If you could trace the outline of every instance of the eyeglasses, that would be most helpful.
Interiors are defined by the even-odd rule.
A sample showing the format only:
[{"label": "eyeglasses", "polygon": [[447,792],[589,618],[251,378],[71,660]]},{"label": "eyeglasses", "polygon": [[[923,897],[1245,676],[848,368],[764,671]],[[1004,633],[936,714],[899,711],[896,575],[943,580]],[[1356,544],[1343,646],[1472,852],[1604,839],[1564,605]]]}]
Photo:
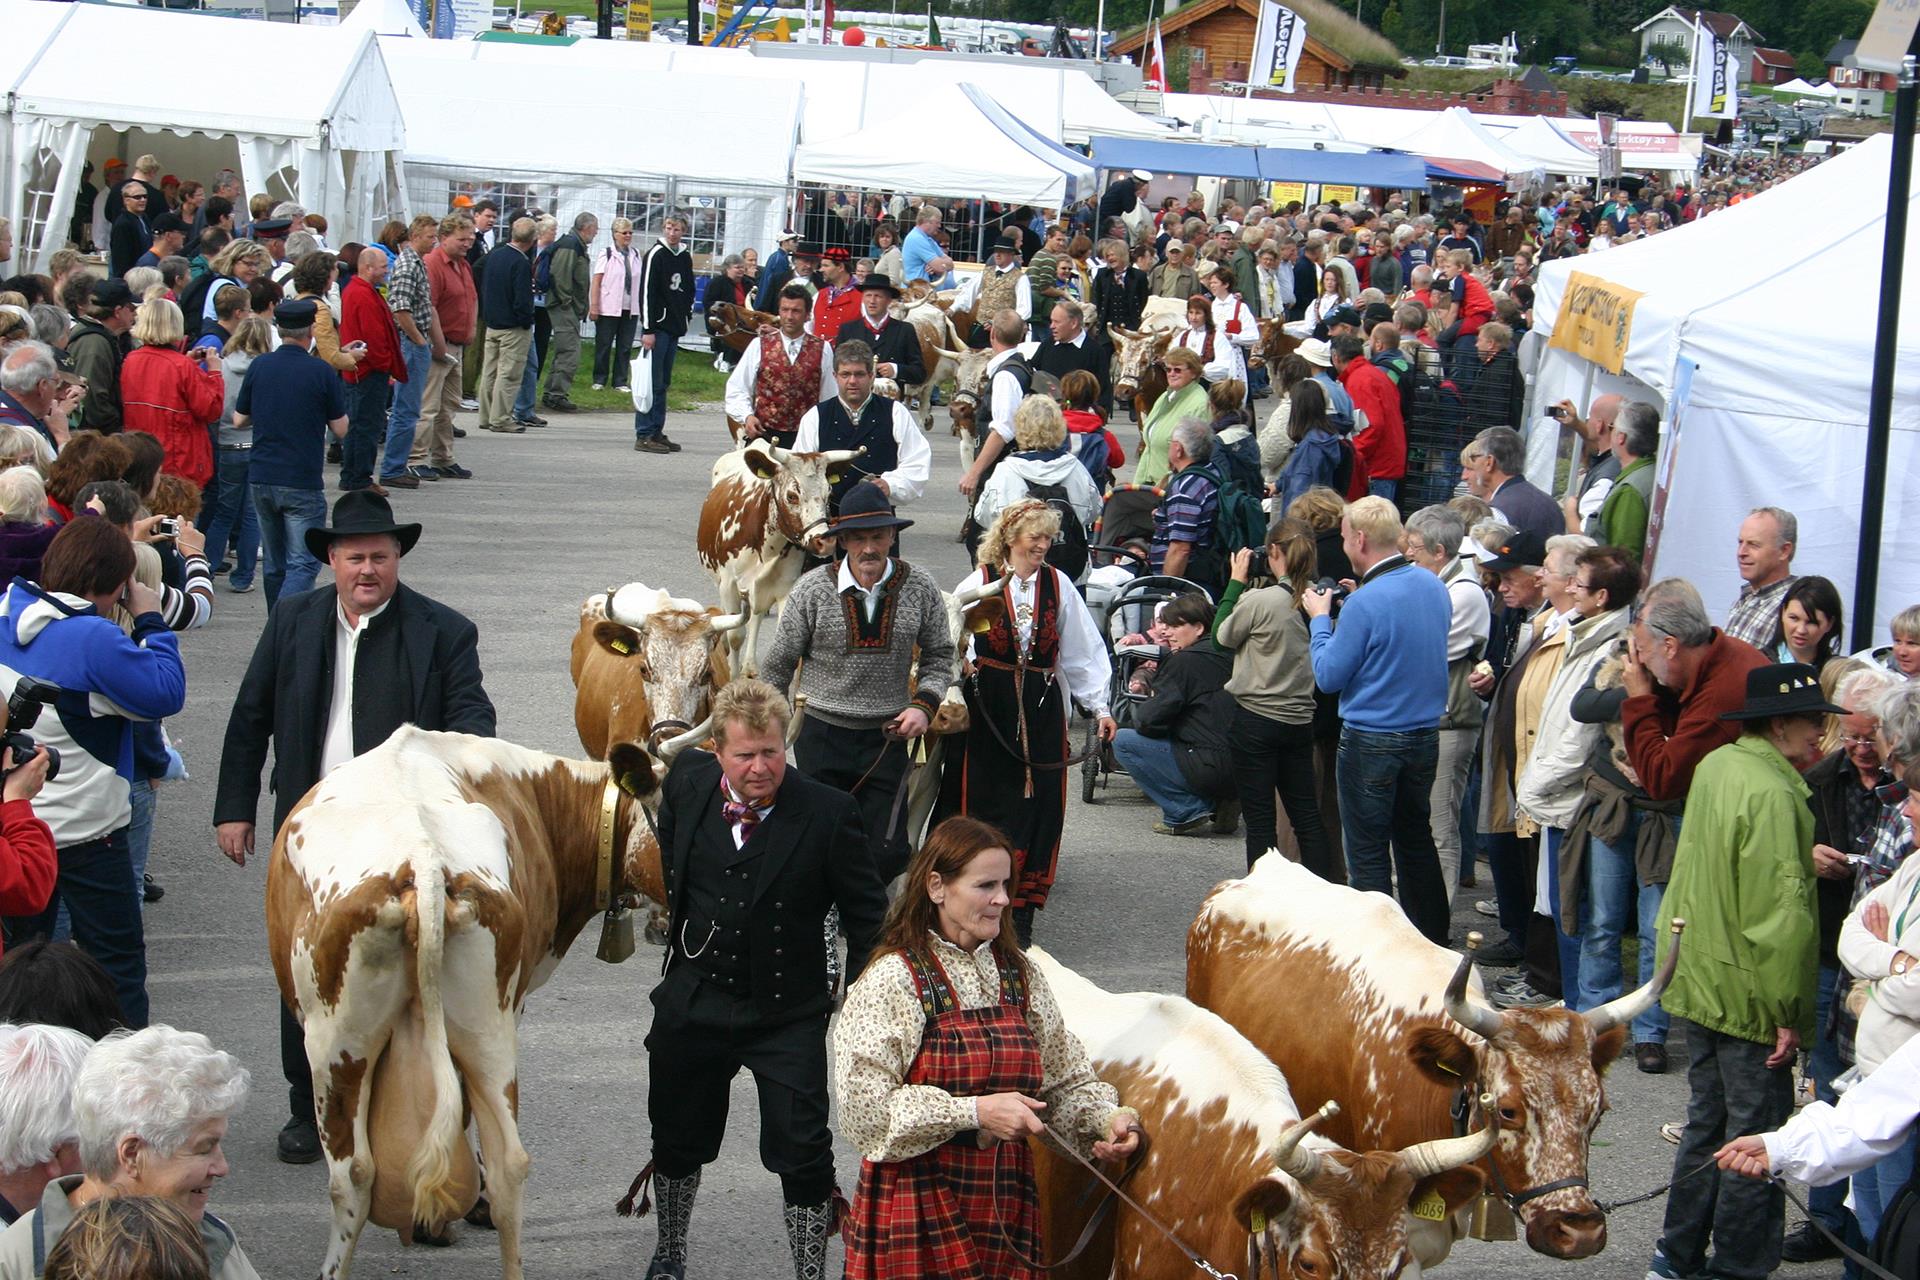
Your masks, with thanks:
[{"label": "eyeglasses", "polygon": [[1597,589],[1589,583],[1583,582],[1576,579],[1570,583],[1570,590],[1578,591],[1584,594],[1591,594]]},{"label": "eyeglasses", "polygon": [[1871,734],[1861,736],[1848,736],[1841,739],[1842,743],[1850,747],[1870,748],[1877,746],[1877,738]]}]

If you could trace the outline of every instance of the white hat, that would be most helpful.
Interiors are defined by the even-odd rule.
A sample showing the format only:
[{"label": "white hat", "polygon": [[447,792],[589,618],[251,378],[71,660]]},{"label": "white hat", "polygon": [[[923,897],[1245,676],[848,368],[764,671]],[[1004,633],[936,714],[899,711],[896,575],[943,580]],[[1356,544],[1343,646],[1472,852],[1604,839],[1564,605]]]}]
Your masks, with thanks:
[{"label": "white hat", "polygon": [[1310,364],[1325,368],[1331,368],[1330,344],[1323,340],[1309,338],[1302,341],[1294,352]]},{"label": "white hat", "polygon": [[792,229],[786,229],[781,232],[777,239],[777,243],[782,243],[789,240],[795,240],[800,239],[800,233]]},{"label": "white hat", "polygon": [[1144,183],[1151,182],[1155,176],[1151,171],[1136,168],[1131,171],[1131,175],[1136,182]]}]

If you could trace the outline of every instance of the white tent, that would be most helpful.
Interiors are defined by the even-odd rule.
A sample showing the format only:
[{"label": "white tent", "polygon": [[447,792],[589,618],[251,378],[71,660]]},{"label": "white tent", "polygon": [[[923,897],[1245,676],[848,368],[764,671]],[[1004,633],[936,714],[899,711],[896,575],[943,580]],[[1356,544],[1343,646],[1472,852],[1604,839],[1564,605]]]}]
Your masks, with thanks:
[{"label": "white tent", "polygon": [[1426,125],[1393,145],[1400,149],[1431,158],[1461,160],[1485,166],[1503,175],[1528,172],[1531,166],[1498,140],[1463,108],[1451,107],[1431,116]]},{"label": "white tent", "polygon": [[[30,147],[16,148],[13,114],[14,96],[22,81],[77,5],[25,0],[6,0],[0,7],[0,29],[7,30],[7,39],[0,43],[0,197],[0,215],[10,220],[17,245],[35,244],[52,208],[52,191],[37,192],[30,198],[21,168],[35,160]],[[22,248],[18,256],[24,263],[28,256]],[[60,207],[64,211],[71,209],[71,196],[68,204]]]},{"label": "white tent", "polygon": [[[1640,294],[1633,306],[1621,376],[1564,350],[1539,348],[1531,392],[1535,410],[1566,396],[1579,405],[1608,390],[1664,404],[1668,429],[1661,468],[1668,492],[1654,571],[1690,577],[1718,616],[1740,588],[1732,553],[1733,530],[1753,505],[1781,505],[1799,517],[1796,571],[1825,575],[1850,595],[1856,562],[1870,379],[1891,145],[1879,135],[1751,200],[1646,241],[1542,265],[1536,290],[1534,331],[1550,335],[1561,319],[1571,273],[1579,271]],[[1911,547],[1920,537],[1920,492],[1912,483],[1920,455],[1920,333],[1910,322],[1900,332],[1883,541],[1886,548]],[[1884,639],[1891,613],[1920,599],[1920,560],[1892,553],[1881,562],[1875,632]],[[1909,239],[1905,267],[1908,279],[1920,278],[1920,241]],[[1529,461],[1534,481],[1551,480],[1551,463]],[[1909,193],[1909,209],[1920,196],[1918,180]],[[1810,224],[1824,229],[1811,240],[1803,233]]]},{"label": "white tent", "polygon": [[339,25],[343,29],[355,31],[370,31],[377,35],[425,38],[426,34],[406,0],[359,0],[351,12]]},{"label": "white tent", "polygon": [[1832,98],[1837,97],[1839,90],[1831,84],[1816,85],[1801,77],[1772,87],[1776,94],[1792,94],[1808,97]]},{"label": "white tent", "polygon": [[[613,215],[629,216],[645,229],[668,207],[686,210],[696,219],[694,241],[704,255],[771,243],[781,228],[791,155],[799,126],[804,90],[799,83],[691,73],[636,72],[596,61],[504,56],[494,50],[517,48],[512,43],[427,41],[382,36],[381,44],[408,127],[409,204],[421,212],[443,212],[455,195],[509,191],[556,214],[564,226],[580,211],[598,214],[605,234]],[[594,128],[614,103],[623,116],[648,122],[644,137]],[[520,100],[541,104],[540,111],[498,111],[498,85],[508,79]],[[754,125],[717,135],[714,104],[726,104]]]},{"label": "white tent", "polygon": [[[169,171],[209,174],[229,164],[241,172],[247,190],[295,200],[355,235],[399,209],[405,132],[378,45],[373,34],[106,5],[48,6],[45,0],[0,0],[0,28],[10,31],[36,7],[62,8],[68,15],[15,85],[10,102],[11,145],[18,160],[8,171],[9,206],[53,210],[55,223],[74,203],[82,164],[91,151],[158,154]],[[236,95],[227,79],[217,75],[171,74],[162,93],[151,77],[125,73],[127,68],[203,68],[212,51],[222,66],[286,69],[265,93]],[[23,258],[41,269],[66,239],[58,227],[28,218],[19,237]]]},{"label": "white tent", "polygon": [[1598,156],[1573,141],[1557,123],[1549,118],[1535,116],[1500,138],[1503,145],[1537,169],[1556,176],[1591,178],[1598,175]]},{"label": "white tent", "polygon": [[[933,195],[959,196],[1058,208],[1089,195],[1095,187],[1091,163],[1023,127],[984,93],[968,86],[934,84],[898,101],[888,121],[824,142],[805,142],[794,154],[794,176],[799,180],[859,188],[882,187]],[[928,138],[942,139],[938,148],[925,145]]]}]

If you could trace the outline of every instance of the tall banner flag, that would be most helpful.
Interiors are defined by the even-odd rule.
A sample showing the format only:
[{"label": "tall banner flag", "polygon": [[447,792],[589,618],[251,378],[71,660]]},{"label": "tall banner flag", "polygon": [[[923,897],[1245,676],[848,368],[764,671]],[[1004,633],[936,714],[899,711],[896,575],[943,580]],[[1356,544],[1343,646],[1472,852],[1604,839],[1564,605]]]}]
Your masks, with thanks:
[{"label": "tall banner flag", "polygon": [[1696,16],[1694,49],[1691,67],[1690,114],[1694,118],[1733,119],[1737,117],[1737,94],[1738,70],[1735,58],[1726,41],[1701,24]]},{"label": "tall banner flag", "polygon": [[1152,37],[1152,46],[1143,77],[1144,87],[1164,92],[1167,88],[1167,79],[1165,58],[1159,25],[1156,20]]},{"label": "tall banner flag", "polygon": [[1305,48],[1306,24],[1295,12],[1270,1],[1260,4],[1248,78],[1249,86],[1274,88],[1287,93],[1294,92],[1297,69]]}]

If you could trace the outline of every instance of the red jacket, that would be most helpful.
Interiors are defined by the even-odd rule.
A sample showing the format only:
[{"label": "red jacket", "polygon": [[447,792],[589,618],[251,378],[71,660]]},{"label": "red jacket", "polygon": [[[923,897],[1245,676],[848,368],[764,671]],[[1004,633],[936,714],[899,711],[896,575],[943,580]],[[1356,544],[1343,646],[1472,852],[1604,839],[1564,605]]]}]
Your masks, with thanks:
[{"label": "red jacket", "polygon": [[367,344],[367,352],[356,368],[342,372],[342,378],[349,383],[355,383],[370,371],[386,371],[394,382],[407,382],[407,373],[400,347],[400,336],[391,311],[385,299],[361,277],[356,274],[342,292],[340,335],[343,344],[359,341]]},{"label": "red jacket", "polygon": [[218,368],[205,369],[195,360],[170,347],[146,346],[131,352],[122,365],[119,387],[123,410],[123,430],[151,433],[164,447],[163,472],[184,477],[197,486],[205,486],[213,476],[213,450],[207,424],[219,421],[224,410],[224,381]]},{"label": "red jacket", "polygon": [[830,342],[838,334],[842,325],[860,318],[862,310],[862,293],[858,288],[849,286],[839,298],[830,300],[831,289],[822,287],[814,298],[813,317],[813,333]]},{"label": "red jacket", "polygon": [[1476,334],[1482,326],[1494,318],[1494,307],[1490,294],[1482,283],[1468,271],[1462,271],[1456,280],[1464,283],[1464,292],[1455,289],[1455,295],[1461,301],[1461,313],[1458,336],[1464,338]]},{"label": "red jacket", "polygon": [[57,855],[50,827],[34,814],[28,800],[12,800],[0,805],[0,916],[32,916],[45,909],[54,891],[57,875]]},{"label": "red jacket", "polygon": [[1353,438],[1358,464],[1370,480],[1397,480],[1405,476],[1407,451],[1405,427],[1398,390],[1385,373],[1362,355],[1350,360],[1339,375],[1341,383],[1351,397],[1357,409],[1364,411],[1368,420],[1368,427]]},{"label": "red jacket", "polygon": [[1696,767],[1712,751],[1739,739],[1743,723],[1719,718],[1745,705],[1747,673],[1772,661],[1758,649],[1715,628],[1693,682],[1685,690],[1673,691],[1657,685],[1651,694],[1627,697],[1620,710],[1628,759],[1647,793],[1656,800],[1685,800]]},{"label": "red jacket", "polygon": [[1124,448],[1112,432],[1106,429],[1103,419],[1096,410],[1069,409],[1064,410],[1064,418],[1069,431],[1076,434],[1099,432],[1106,438],[1108,449],[1108,464],[1110,468],[1118,468],[1126,462]]}]

